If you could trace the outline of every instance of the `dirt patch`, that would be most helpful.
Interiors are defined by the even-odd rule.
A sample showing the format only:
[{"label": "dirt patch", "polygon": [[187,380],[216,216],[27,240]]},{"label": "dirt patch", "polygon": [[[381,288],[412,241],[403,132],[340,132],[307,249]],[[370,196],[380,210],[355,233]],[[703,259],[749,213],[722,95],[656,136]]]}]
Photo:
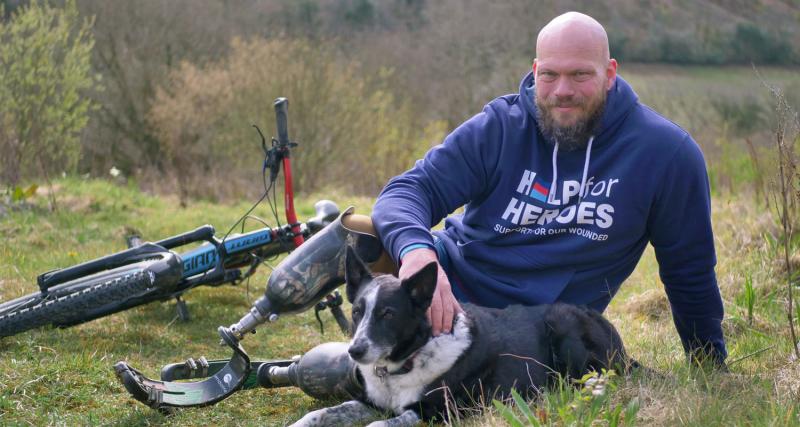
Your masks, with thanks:
[{"label": "dirt patch", "polygon": [[97,209],[97,205],[94,199],[90,196],[69,196],[65,197],[59,197],[56,202],[59,208],[78,213],[96,211]]},{"label": "dirt patch", "polygon": [[93,197],[89,196],[62,195],[63,186],[59,184],[55,184],[51,186],[43,186],[38,188],[36,192],[36,197],[41,197],[49,201],[51,196],[55,196],[56,209],[62,209],[67,211],[79,213],[97,211],[97,206],[96,201]]},{"label": "dirt patch", "polygon": [[775,375],[775,390],[779,399],[786,401],[795,401],[800,395],[800,363],[793,356],[786,364],[778,369]]},{"label": "dirt patch", "polygon": [[671,311],[669,303],[663,291],[650,289],[640,294],[630,297],[624,305],[625,311],[641,316],[644,316],[654,320],[668,319],[670,315]]},{"label": "dirt patch", "polygon": [[48,197],[53,194],[58,194],[62,189],[62,185],[58,184],[54,184],[50,186],[41,186],[37,188],[36,193],[37,196]]},{"label": "dirt patch", "polygon": [[[796,252],[794,253],[790,253],[789,258],[789,265],[791,269],[793,276],[798,274],[798,271],[800,271],[800,253]],[[775,262],[781,272],[785,274],[787,271],[787,267],[786,262],[783,251],[782,247],[779,252],[779,256],[775,258]]]},{"label": "dirt patch", "polygon": [[653,388],[644,384],[634,390],[638,396],[640,407],[636,417],[637,423],[650,426],[659,426],[667,424],[667,420],[671,415],[672,409],[675,405],[674,402],[670,402],[667,398]]}]

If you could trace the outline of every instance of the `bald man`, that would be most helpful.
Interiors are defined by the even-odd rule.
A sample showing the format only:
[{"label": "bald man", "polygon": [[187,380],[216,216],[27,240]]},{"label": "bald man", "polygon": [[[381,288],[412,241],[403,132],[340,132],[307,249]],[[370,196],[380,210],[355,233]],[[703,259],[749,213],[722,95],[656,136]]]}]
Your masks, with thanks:
[{"label": "bald man", "polygon": [[[399,276],[408,277],[432,260],[441,265],[435,298],[429,313],[434,334],[448,333],[462,302],[498,308],[514,304],[541,304],[559,301],[585,305],[602,312],[636,265],[648,243],[653,245],[677,330],[688,356],[710,356],[722,367],[727,353],[721,328],[723,309],[714,269],[716,263],[710,214],[709,183],[701,150],[686,131],[639,102],[634,90],[617,73],[617,62],[610,57],[606,31],[594,18],[572,11],[550,21],[538,35],[532,71],[523,78],[518,94],[502,96],[487,104],[482,111],[461,125],[408,171],[390,181],[374,205],[372,220],[386,251],[400,265]],[[445,229],[431,233],[429,229],[447,216]],[[464,214],[447,217],[460,206],[465,206]]]}]

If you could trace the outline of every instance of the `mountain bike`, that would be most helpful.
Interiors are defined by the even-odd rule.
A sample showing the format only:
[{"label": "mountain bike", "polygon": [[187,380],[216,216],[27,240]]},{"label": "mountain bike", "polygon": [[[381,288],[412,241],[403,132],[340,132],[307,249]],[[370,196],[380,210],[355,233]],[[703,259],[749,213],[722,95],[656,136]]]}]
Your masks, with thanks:
[{"label": "mountain bike", "polygon": [[[44,326],[69,327],[148,303],[173,299],[177,300],[178,314],[183,319],[189,319],[188,309],[180,296],[197,286],[215,286],[238,283],[250,277],[265,260],[291,251],[339,216],[339,210],[333,202],[325,200],[315,203],[316,215],[303,223],[298,222],[294,206],[290,150],[298,145],[288,139],[288,100],[279,97],[274,104],[278,135],[269,146],[259,128],[254,125],[261,138],[261,144],[265,157],[262,170],[264,193],[245,215],[240,218],[221,239],[216,237],[214,227],[205,225],[191,231],[154,242],[143,242],[138,238],[129,239],[129,249],[107,256],[70,267],[47,272],[38,276],[38,292],[0,304],[0,337],[10,336],[27,330]],[[238,235],[230,235],[234,228],[247,219],[252,211],[265,199],[269,201],[278,226],[263,228]],[[281,169],[284,177],[284,201],[286,224],[281,226],[277,216],[274,186]],[[179,254],[172,249],[199,242],[204,242],[200,246]],[[330,298],[330,308],[336,307],[337,298]],[[334,310],[334,315],[341,324],[342,314]]]}]

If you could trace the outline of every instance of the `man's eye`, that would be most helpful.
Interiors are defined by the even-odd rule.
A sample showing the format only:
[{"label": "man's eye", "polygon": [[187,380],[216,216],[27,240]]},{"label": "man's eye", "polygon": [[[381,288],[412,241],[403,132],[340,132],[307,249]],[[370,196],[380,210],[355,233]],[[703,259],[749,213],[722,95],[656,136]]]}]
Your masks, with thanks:
[{"label": "man's eye", "polygon": [[548,81],[554,80],[556,78],[556,74],[552,72],[550,72],[544,71],[546,72],[542,72],[539,74],[540,78],[541,78]]}]

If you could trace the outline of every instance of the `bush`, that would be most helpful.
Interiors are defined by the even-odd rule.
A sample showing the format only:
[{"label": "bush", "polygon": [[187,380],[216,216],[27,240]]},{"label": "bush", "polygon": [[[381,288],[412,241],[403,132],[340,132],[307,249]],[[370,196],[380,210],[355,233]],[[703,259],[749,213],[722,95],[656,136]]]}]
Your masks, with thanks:
[{"label": "bush", "polygon": [[168,168],[177,179],[181,196],[219,197],[240,195],[248,189],[260,189],[259,139],[251,124],[258,124],[267,136],[276,134],[272,105],[275,98],[285,95],[289,100],[289,137],[300,144],[294,153],[295,180],[298,190],[310,192],[332,187],[361,194],[374,195],[389,178],[407,168],[433,143],[441,140],[445,131],[443,123],[423,121],[407,103],[399,100],[386,88],[392,73],[385,70],[367,79],[357,63],[337,59],[327,45],[295,40],[269,40],[257,39],[247,42],[236,39],[227,59],[202,67],[184,62],[170,77],[168,84],[158,90],[149,116],[164,147]]},{"label": "bush", "polygon": [[34,0],[28,7],[19,7],[8,22],[0,22],[0,136],[0,182],[9,188],[14,187],[23,179],[38,176],[48,177],[63,171],[72,171],[77,162],[79,153],[79,136],[87,121],[92,102],[80,94],[98,83],[98,78],[91,72],[90,57],[94,42],[90,32],[92,20],[80,18],[74,0],[67,0],[62,10]]},{"label": "bush", "polygon": [[737,25],[732,41],[734,53],[733,61],[750,62],[761,64],[789,64],[793,62],[793,50],[791,46],[784,37],[773,35],[763,31],[755,25],[747,23],[742,23]]}]

